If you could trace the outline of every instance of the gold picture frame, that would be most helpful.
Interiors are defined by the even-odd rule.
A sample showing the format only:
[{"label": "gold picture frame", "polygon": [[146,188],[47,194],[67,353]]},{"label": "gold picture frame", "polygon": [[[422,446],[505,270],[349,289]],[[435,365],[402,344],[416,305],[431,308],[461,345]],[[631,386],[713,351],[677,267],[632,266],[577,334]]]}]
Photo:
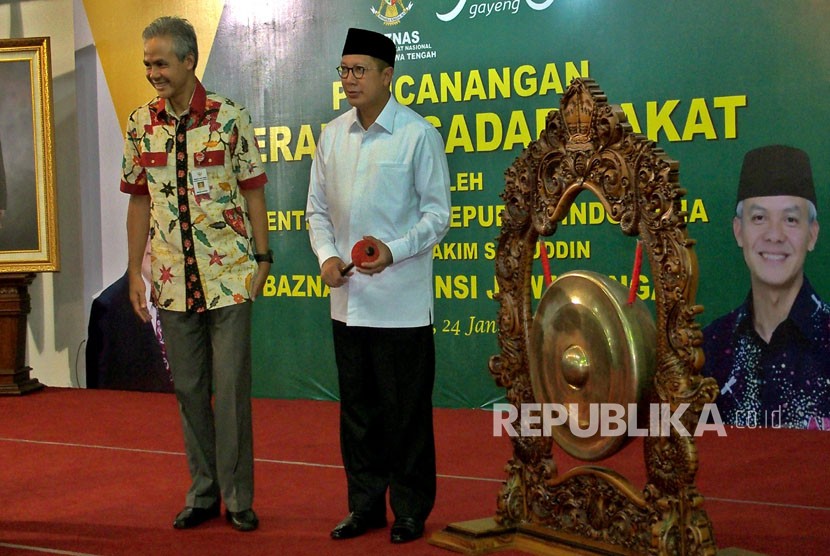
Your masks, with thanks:
[{"label": "gold picture frame", "polygon": [[0,39],[0,139],[0,273],[59,271],[59,255],[55,189],[51,79],[50,42],[48,37]]}]

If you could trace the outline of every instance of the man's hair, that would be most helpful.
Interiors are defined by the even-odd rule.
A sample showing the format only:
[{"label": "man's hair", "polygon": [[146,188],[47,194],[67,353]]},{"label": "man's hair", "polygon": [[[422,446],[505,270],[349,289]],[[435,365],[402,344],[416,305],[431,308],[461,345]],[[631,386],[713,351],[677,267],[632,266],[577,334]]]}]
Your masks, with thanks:
[{"label": "man's hair", "polygon": [[[808,206],[808,223],[811,223],[817,220],[817,209],[815,205],[811,200],[807,200]],[[742,219],[743,213],[744,200],[742,200],[737,203],[736,210],[736,216],[738,219]]]},{"label": "man's hair", "polygon": [[191,53],[194,58],[194,70],[198,62],[198,50],[196,34],[194,29],[190,22],[183,18],[172,16],[162,16],[150,23],[143,31],[142,36],[144,41],[161,36],[171,37],[173,50],[178,59],[182,62]]}]

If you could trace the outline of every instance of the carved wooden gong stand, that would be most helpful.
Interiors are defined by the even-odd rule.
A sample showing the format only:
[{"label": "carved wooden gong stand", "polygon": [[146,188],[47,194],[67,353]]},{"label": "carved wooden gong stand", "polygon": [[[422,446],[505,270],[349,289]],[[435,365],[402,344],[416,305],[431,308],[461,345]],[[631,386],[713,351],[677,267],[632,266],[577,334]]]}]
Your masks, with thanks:
[{"label": "carved wooden gong stand", "polygon": [[[595,194],[626,236],[639,236],[653,273],[656,301],[656,366],[651,397],[643,402],[667,404],[673,413],[683,402],[691,405],[680,420],[689,432],[695,429],[704,404],[714,402],[718,389],[714,379],[701,377],[699,371],[703,363],[702,334],[694,318],[703,308],[694,304],[697,284],[697,262],[680,203],[685,191],[678,186],[678,162],[669,159],[654,142],[633,132],[622,109],[609,103],[593,79],[575,79],[561,99],[560,111],[549,112],[544,132],[526,148],[506,172],[502,224],[496,260],[498,286],[500,354],[491,357],[488,368],[499,386],[506,388],[507,401],[516,406],[535,401],[529,373],[529,331],[532,320],[530,280],[535,246],[539,237],[552,235],[580,192],[587,190]],[[645,437],[644,449],[647,483],[641,492],[617,472],[598,466],[577,467],[560,476],[552,454],[551,436],[513,437],[513,456],[506,466],[508,477],[499,494],[495,518],[452,524],[429,540],[433,544],[461,552],[480,554],[510,547],[546,554],[713,555],[717,552],[710,521],[702,506],[703,500],[694,483],[699,463],[694,437],[682,437],[672,427],[670,436]]]}]

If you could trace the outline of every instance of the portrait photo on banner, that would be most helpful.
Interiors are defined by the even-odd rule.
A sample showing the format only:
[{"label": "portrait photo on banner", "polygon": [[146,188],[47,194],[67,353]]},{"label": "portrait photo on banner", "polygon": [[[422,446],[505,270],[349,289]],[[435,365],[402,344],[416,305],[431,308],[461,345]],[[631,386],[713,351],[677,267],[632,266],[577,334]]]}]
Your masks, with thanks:
[{"label": "portrait photo on banner", "polygon": [[55,189],[49,38],[0,39],[0,160],[0,272],[30,272],[59,270]]}]

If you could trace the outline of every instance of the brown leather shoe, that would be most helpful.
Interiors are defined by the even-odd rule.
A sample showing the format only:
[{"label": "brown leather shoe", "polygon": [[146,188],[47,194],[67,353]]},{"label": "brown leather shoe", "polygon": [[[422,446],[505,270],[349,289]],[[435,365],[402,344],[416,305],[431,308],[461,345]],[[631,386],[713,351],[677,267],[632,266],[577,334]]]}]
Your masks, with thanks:
[{"label": "brown leather shoe", "polygon": [[369,529],[386,527],[387,523],[385,516],[373,516],[357,512],[351,512],[330,532],[331,539],[340,540],[353,538],[365,534]]}]

